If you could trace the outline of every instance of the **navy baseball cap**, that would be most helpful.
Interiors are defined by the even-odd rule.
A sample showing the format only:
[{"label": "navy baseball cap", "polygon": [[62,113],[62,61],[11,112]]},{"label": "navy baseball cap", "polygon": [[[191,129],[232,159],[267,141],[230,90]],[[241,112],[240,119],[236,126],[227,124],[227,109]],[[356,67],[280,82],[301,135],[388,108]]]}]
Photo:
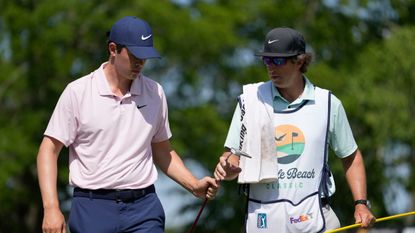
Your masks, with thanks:
[{"label": "navy baseball cap", "polygon": [[118,20],[112,27],[109,34],[109,40],[118,44],[126,46],[129,51],[136,57],[142,59],[156,58],[160,58],[159,54],[153,46],[153,35],[152,30],[148,23],[145,21],[136,17],[131,16],[127,16]]},{"label": "navy baseball cap", "polygon": [[256,56],[279,57],[289,57],[294,56],[305,53],[305,41],[301,33],[293,29],[286,27],[282,27],[278,28],[275,28],[268,32],[265,39],[263,47],[263,51],[255,53]]}]

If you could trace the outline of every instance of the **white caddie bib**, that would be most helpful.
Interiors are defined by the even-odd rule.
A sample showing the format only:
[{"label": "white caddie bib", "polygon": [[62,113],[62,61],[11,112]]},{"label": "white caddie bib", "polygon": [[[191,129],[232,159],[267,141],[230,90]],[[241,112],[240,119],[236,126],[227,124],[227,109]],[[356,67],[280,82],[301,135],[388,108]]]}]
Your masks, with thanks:
[{"label": "white caddie bib", "polygon": [[246,232],[276,233],[321,232],[325,229],[325,222],[322,210],[320,194],[326,184],[327,172],[326,158],[327,154],[327,138],[329,123],[330,99],[330,91],[315,87],[315,101],[308,100],[296,109],[274,113],[275,135],[275,141],[278,163],[278,181],[270,183],[258,183],[249,185],[248,196],[248,203],[246,227]]}]

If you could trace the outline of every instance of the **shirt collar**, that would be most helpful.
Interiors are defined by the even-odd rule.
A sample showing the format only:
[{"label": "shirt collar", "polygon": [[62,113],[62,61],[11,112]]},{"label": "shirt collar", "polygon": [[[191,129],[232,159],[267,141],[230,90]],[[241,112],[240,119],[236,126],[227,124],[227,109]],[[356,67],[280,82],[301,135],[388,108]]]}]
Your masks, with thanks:
[{"label": "shirt collar", "polygon": [[[109,62],[105,62],[96,70],[94,76],[96,76],[98,90],[100,95],[104,96],[107,95],[114,95],[111,90],[105,74],[103,68]],[[140,95],[142,92],[143,82],[143,78],[141,74],[138,75],[140,76],[133,80],[132,84],[130,88],[130,94],[133,95]]]},{"label": "shirt collar", "polygon": [[113,95],[113,93],[111,91],[107,80],[103,69],[104,67],[108,62],[104,62],[106,63],[101,64],[101,66],[96,70],[94,75],[96,79],[97,86],[99,94],[103,96],[108,95]]},{"label": "shirt collar", "polygon": [[135,79],[134,79],[130,88],[130,91],[131,95],[141,95],[143,86],[143,75],[141,73],[138,75],[140,76]]},{"label": "shirt collar", "polygon": [[[303,77],[305,81],[305,86],[303,92],[296,100],[289,104],[295,104],[300,103],[304,100],[314,100],[315,98],[315,93],[314,86],[304,74]],[[272,91],[273,99],[278,98],[282,99],[282,100],[286,101],[281,95],[278,90],[273,84],[272,86]]]}]

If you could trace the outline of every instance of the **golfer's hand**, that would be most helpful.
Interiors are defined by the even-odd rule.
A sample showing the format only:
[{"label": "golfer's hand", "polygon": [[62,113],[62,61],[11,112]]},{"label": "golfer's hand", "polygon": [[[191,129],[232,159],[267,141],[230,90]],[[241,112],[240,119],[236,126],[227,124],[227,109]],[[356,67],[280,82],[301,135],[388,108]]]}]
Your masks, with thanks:
[{"label": "golfer's hand", "polygon": [[220,186],[220,183],[215,180],[214,178],[210,177],[205,177],[201,179],[200,179],[193,190],[193,194],[199,198],[205,199],[204,198],[210,199],[209,200],[214,198],[215,197]]},{"label": "golfer's hand", "polygon": [[44,216],[42,226],[42,232],[45,233],[66,233],[66,226],[65,219],[62,213],[59,208],[52,208],[50,209],[44,209]]},{"label": "golfer's hand", "polygon": [[218,163],[215,169],[214,174],[215,179],[219,181],[224,180],[230,180],[234,179],[238,176],[242,169],[238,166],[239,161],[239,157],[233,155],[229,152],[225,152],[220,158]]},{"label": "golfer's hand", "polygon": [[368,227],[372,227],[376,221],[376,219],[367,206],[362,204],[359,204],[355,206],[355,210],[354,215],[356,223],[361,223],[362,227],[366,228]]}]

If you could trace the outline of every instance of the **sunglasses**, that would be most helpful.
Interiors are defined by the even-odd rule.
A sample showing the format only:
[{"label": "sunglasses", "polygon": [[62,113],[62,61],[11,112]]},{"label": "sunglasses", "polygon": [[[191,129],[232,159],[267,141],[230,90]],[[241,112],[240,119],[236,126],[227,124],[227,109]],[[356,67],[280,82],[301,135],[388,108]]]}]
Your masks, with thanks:
[{"label": "sunglasses", "polygon": [[273,64],[277,66],[281,66],[286,64],[289,58],[277,57],[262,57],[263,61],[266,66],[271,66],[269,65]]}]

